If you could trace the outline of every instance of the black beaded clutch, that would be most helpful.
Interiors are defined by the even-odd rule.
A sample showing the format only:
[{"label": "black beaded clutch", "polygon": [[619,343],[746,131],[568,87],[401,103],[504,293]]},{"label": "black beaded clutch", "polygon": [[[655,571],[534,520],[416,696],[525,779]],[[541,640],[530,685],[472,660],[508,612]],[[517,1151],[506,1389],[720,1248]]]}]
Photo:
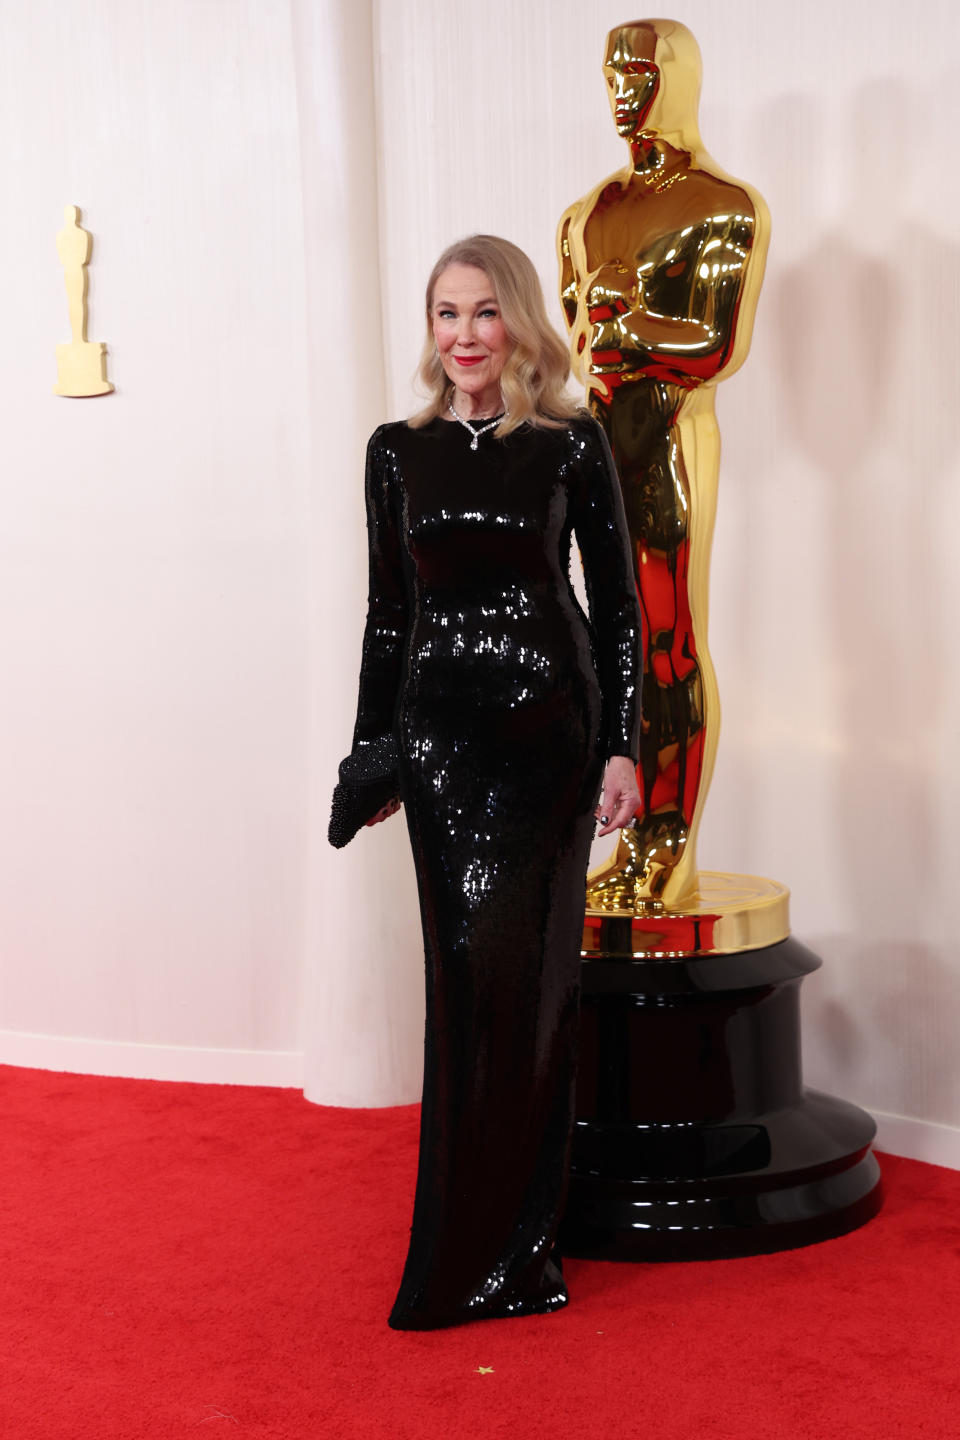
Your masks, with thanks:
[{"label": "black beaded clutch", "polygon": [[397,765],[398,754],[395,736],[391,733],[360,744],[339,765],[339,781],[333,793],[331,814],[328,831],[329,843],[336,848],[343,848],[354,836],[385,804],[400,793]]}]

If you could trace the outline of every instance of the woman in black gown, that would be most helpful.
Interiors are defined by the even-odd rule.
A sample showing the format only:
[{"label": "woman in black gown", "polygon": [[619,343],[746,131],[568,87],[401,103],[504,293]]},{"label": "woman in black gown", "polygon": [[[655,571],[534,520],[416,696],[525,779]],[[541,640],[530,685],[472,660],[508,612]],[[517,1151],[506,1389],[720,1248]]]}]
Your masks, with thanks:
[{"label": "woman in black gown", "polygon": [[[496,237],[476,236],[448,248],[435,267],[427,288],[427,340],[420,372],[433,400],[413,421],[380,426],[369,442],[365,480],[371,576],[353,753],[391,731],[399,745],[399,793],[369,823],[405,808],[418,883],[426,961],[426,1040],[419,1165],[410,1248],[390,1323],[396,1329],[429,1329],[487,1317],[547,1312],[568,1301],[554,1244],[564,1199],[572,1123],[585,874],[596,817],[604,835],[629,822],[638,801],[635,774],[640,718],[641,620],[619,485],[602,431],[566,398],[567,350],[548,324],[537,275],[523,251]],[[580,548],[591,615],[587,620],[568,580],[571,528]]]}]

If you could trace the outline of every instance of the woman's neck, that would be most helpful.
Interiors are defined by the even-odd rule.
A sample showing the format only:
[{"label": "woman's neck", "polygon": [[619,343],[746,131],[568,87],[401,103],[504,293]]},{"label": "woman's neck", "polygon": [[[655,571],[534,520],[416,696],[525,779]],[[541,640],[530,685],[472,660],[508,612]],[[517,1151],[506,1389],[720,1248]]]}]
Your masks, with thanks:
[{"label": "woman's neck", "polygon": [[451,402],[453,408],[462,419],[477,420],[492,418],[502,413],[504,408],[499,387],[489,391],[485,391],[478,395],[464,394],[455,386]]}]

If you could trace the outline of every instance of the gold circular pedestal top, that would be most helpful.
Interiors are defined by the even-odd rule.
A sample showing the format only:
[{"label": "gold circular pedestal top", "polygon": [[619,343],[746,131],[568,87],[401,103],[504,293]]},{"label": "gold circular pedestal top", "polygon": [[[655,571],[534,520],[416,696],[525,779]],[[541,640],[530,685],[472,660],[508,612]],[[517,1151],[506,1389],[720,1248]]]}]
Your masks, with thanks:
[{"label": "gold circular pedestal top", "polygon": [[699,872],[696,892],[689,900],[668,910],[648,902],[636,911],[588,909],[585,915],[582,954],[584,958],[631,958],[667,959],[737,952],[775,944],[789,937],[789,889],[780,883],[763,877],[715,872]]}]

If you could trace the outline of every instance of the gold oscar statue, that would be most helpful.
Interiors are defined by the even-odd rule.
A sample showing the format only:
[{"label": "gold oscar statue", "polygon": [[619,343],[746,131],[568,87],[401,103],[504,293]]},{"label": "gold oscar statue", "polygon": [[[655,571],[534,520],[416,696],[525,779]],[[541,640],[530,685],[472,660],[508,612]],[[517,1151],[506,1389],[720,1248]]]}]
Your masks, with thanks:
[{"label": "gold oscar statue", "polygon": [[56,345],[58,379],[54,389],[55,394],[71,397],[87,397],[111,393],[115,387],[106,379],[106,344],[87,340],[87,266],[91,255],[92,236],[79,225],[80,212],[77,206],[67,205],[64,212],[66,227],[57,234],[57,249],[64,271],[72,338],[69,343]]},{"label": "gold oscar statue", "polygon": [[644,624],[644,680],[638,811],[609,862],[589,874],[582,949],[579,1063],[568,1197],[560,1243],[565,1255],[661,1261],[765,1253],[841,1235],[872,1218],[883,1200],[879,1166],[869,1149],[877,1128],[867,1113],[801,1083],[799,986],[822,962],[790,934],[787,887],[760,877],[696,871],[695,840],[716,750],[719,719],[716,684],[706,645],[709,558],[717,491],[720,443],[713,409],[716,382],[736,369],[747,353],[767,247],[768,215],[759,194],[721,172],[701,146],[696,117],[701,68],[696,42],[684,25],[645,19],[618,27],[608,37],[604,66],[616,127],[629,146],[629,163],[565,213],[559,232],[562,302],[590,408],[609,437],[622,485]]},{"label": "gold oscar statue", "polygon": [[[629,162],[565,212],[558,233],[561,295],[575,370],[587,386],[587,404],[608,436],[620,476],[644,621],[643,718],[638,778],[641,799],[632,828],[621,830],[614,856],[588,876],[587,912],[645,915],[654,922],[649,946],[673,953],[656,919],[669,911],[693,922],[708,918],[717,943],[723,930],[726,949],[787,934],[785,887],[747,877],[697,874],[695,840],[717,748],[720,700],[707,646],[708,576],[719,467],[719,434],[714,411],[715,384],[735,371],[747,355],[770,229],[767,208],[757,191],[725,174],[703,148],[696,117],[702,67],[695,37],[679,22],[655,19],[622,24],[609,33],[603,67],[616,128],[629,148]],[[759,930],[743,920],[758,909],[768,913]]]}]

